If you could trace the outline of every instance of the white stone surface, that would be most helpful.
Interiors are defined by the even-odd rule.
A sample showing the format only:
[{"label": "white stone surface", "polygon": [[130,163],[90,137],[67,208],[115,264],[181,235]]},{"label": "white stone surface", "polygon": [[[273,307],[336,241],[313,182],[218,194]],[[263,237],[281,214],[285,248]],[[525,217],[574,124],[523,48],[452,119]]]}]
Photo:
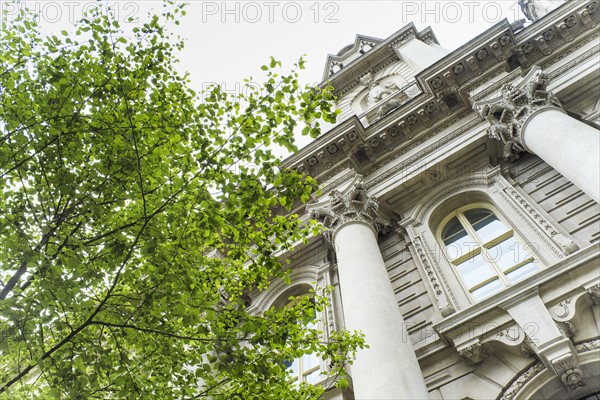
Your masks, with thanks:
[{"label": "white stone surface", "polygon": [[395,49],[398,55],[417,72],[421,71],[438,61],[450,52],[438,45],[432,46],[428,45],[420,40],[414,39],[396,48]]},{"label": "white stone surface", "polygon": [[351,368],[356,399],[429,399],[428,392],[415,354],[413,349],[378,246],[373,228],[366,222],[357,221],[346,223],[339,227],[334,236],[346,328],[364,331],[369,348],[359,351],[356,359]]},{"label": "white stone surface", "polygon": [[600,131],[573,118],[558,109],[549,108],[538,111],[524,124],[523,143],[527,150],[537,155],[577,186],[597,202],[600,202]]}]

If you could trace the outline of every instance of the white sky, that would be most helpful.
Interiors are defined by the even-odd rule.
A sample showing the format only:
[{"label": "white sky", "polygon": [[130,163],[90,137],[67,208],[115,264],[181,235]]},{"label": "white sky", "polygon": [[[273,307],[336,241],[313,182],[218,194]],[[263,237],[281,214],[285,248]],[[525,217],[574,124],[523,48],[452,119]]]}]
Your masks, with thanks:
[{"label": "white sky", "polygon": [[[461,0],[455,1],[436,0],[414,1],[376,1],[360,0],[326,1],[307,0],[289,1],[211,1],[190,0],[186,16],[175,30],[187,39],[186,50],[180,55],[181,69],[190,71],[193,87],[199,91],[210,83],[222,84],[227,90],[242,90],[244,78],[251,76],[257,81],[262,77],[260,66],[268,62],[270,56],[280,59],[289,67],[303,54],[307,54],[308,66],[301,79],[307,83],[317,83],[321,81],[327,53],[336,53],[343,47],[353,42],[357,33],[384,39],[412,21],[419,30],[428,26],[432,27],[442,46],[450,50],[458,47],[504,18],[510,22],[523,17],[516,0],[474,1]],[[81,16],[86,7],[95,6],[92,0],[41,0],[24,2],[28,8],[39,12],[43,26],[56,31],[67,29],[69,21]],[[109,2],[123,23],[130,16],[143,18],[150,8],[161,8],[161,1],[153,0],[138,1],[120,0]],[[10,19],[15,7],[6,0],[0,0],[2,17]]]},{"label": "white sky", "polygon": [[243,79],[251,75],[256,81],[261,77],[260,66],[268,62],[269,56],[273,56],[291,67],[294,61],[303,54],[307,54],[307,69],[302,76],[305,82],[316,83],[321,81],[327,53],[337,53],[343,46],[353,43],[356,33],[384,39],[412,21],[419,30],[431,26],[442,46],[451,50],[463,45],[470,39],[505,18],[510,22],[523,17],[515,0],[479,1],[445,1],[441,0],[417,1],[370,1],[366,0],[322,1],[301,1],[192,1],[187,14],[178,31],[188,39],[186,52],[181,56],[182,67],[190,71],[194,87],[200,88],[214,82],[222,85],[228,90],[243,90]]}]

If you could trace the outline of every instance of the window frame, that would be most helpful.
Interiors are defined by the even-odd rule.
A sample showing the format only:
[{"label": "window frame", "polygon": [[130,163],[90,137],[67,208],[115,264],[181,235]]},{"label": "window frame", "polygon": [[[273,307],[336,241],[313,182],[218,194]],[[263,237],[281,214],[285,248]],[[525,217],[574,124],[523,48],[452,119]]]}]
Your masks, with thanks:
[{"label": "window frame", "polygon": [[[487,202],[475,202],[458,207],[446,215],[439,223],[435,233],[435,237],[442,249],[443,254],[450,265],[452,272],[464,290],[472,301],[478,302],[513,285],[518,281],[511,283],[507,275],[532,262],[537,265],[538,271],[543,269],[543,265],[535,247],[526,245],[511,223],[507,221],[497,208]],[[506,227],[507,231],[484,242],[465,215],[465,212],[473,209],[482,209],[489,210]],[[473,248],[457,257],[451,258],[448,252],[442,236],[443,231],[446,226],[455,216],[463,229],[476,244]],[[512,237],[529,255],[521,261],[504,270],[489,253],[490,249]],[[490,267],[495,274],[479,283],[469,287],[457,267],[461,264],[475,257],[481,253],[485,263]],[[478,298],[472,293],[497,279],[502,283],[502,288],[482,297]]]},{"label": "window frame", "polygon": [[[290,366],[285,368],[290,369],[294,362],[298,361],[296,374],[292,374],[293,382],[299,384],[303,382],[307,382],[307,377],[315,371],[320,371],[325,372],[323,368],[323,361],[321,357],[316,356],[318,362],[312,367],[308,369],[304,369],[304,364],[310,356],[315,353],[311,353],[309,354],[305,354],[292,360]],[[282,307],[286,307],[296,302],[300,297],[307,297],[311,298],[314,297],[314,293],[304,292],[303,293],[292,295],[288,297],[287,303],[278,306]],[[322,328],[320,325],[322,318],[321,313],[316,310],[315,311],[314,315],[309,325],[312,325],[312,329],[316,329],[318,330]],[[319,373],[319,379],[311,384],[317,385],[325,379],[321,377],[324,373]],[[288,300],[292,296],[297,298],[293,300]]]}]

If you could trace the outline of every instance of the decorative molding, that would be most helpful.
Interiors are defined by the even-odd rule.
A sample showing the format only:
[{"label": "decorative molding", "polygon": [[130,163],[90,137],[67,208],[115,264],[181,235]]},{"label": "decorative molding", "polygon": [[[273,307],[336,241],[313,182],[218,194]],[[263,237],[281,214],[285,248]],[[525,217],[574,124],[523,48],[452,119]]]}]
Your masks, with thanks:
[{"label": "decorative molding", "polygon": [[[575,242],[559,231],[551,222],[547,221],[545,217],[541,215],[541,212],[531,203],[513,186],[503,176],[498,179],[498,181],[502,187],[500,194],[511,203],[511,205],[522,217],[539,235],[552,249],[557,255],[561,258],[574,252],[579,249]],[[543,232],[552,242],[551,244],[541,233]],[[519,210],[514,207],[515,204]]]},{"label": "decorative molding", "polygon": [[[444,87],[432,90],[428,86],[441,75],[455,64],[472,65],[467,62],[484,48],[489,55],[480,66],[484,73],[475,77],[470,69],[461,75],[460,90],[465,93],[472,91],[470,87],[480,87],[495,76],[506,73],[505,61],[515,49],[524,52],[523,47],[532,42],[536,47],[541,39],[548,48],[553,57],[543,52],[542,46],[533,53],[527,54],[528,59],[550,70],[560,63],[561,67],[549,73],[549,79],[554,79],[578,66],[587,59],[598,56],[599,47],[595,46],[568,63],[559,62],[590,42],[598,39],[598,33],[583,27],[584,23],[579,23],[576,28],[567,29],[578,39],[573,43],[565,46],[558,27],[563,21],[574,13],[578,15],[585,11],[591,15],[590,7],[597,9],[598,1],[586,2],[568,2],[539,22],[531,25],[514,35],[508,23],[500,24],[482,36],[475,42],[454,55],[450,55],[418,75],[417,80],[426,92],[411,101],[410,105],[419,103],[419,107],[408,109],[404,107],[369,127],[364,137],[366,141],[397,125],[433,100],[437,101],[433,94],[442,92]],[[374,154],[375,158],[361,168],[369,168],[369,174],[376,168],[381,168],[431,137],[431,129],[422,130],[421,121],[417,132],[413,128],[409,139],[398,140],[399,135],[388,145],[379,147],[378,151]],[[311,175],[325,180],[347,168],[357,167],[346,157],[336,157],[342,152],[337,152],[334,159],[324,160],[308,171]],[[359,79],[367,70],[375,74],[379,69],[380,64],[372,61],[374,54],[365,54],[357,63],[340,75],[345,75],[342,86],[349,84],[355,86],[359,85]],[[344,137],[338,133],[331,132],[324,142],[317,141],[318,145],[308,147],[292,159],[292,164],[303,165],[307,169],[306,161],[310,156],[322,153],[329,158],[326,148],[331,142]],[[472,97],[480,99],[499,89],[501,85],[509,83],[522,73],[522,69],[527,66],[521,65],[495,83]],[[379,52],[385,49],[393,52],[388,43],[414,27],[409,25],[398,32],[369,53]],[[357,129],[362,129],[360,122],[355,118],[350,120],[357,125]],[[510,42],[503,46],[500,40],[506,36]],[[465,115],[460,107],[450,110]],[[323,148],[315,153],[311,154],[315,147]],[[346,76],[348,72],[353,72],[353,77]],[[428,137],[421,140],[426,131]],[[360,68],[364,61],[366,68]],[[413,140],[418,134],[420,140]],[[410,147],[404,145],[410,140]],[[390,61],[395,57],[390,53]],[[371,181],[367,186],[372,187]],[[418,34],[424,34],[426,30]]]},{"label": "decorative molding", "polygon": [[566,353],[550,361],[557,376],[559,376],[564,385],[566,386],[569,391],[573,391],[585,385],[584,381],[582,379],[583,373],[579,366],[576,354]]},{"label": "decorative molding", "polygon": [[[571,390],[576,390],[580,388],[585,384],[582,379],[581,369],[577,365],[572,354],[566,354],[555,359],[553,363],[557,369],[564,371],[559,376],[565,385]],[[546,369],[544,364],[538,361],[523,372],[506,388],[499,398],[499,400],[513,400],[523,387],[530,382],[540,373]],[[583,353],[600,349],[600,339],[596,338],[574,346],[578,355]]]},{"label": "decorative molding", "polygon": [[586,290],[595,306],[599,306],[600,304],[600,283],[598,283],[586,289]]},{"label": "decorative molding", "polygon": [[515,323],[499,331],[494,335],[483,341],[485,343],[496,341],[505,345],[511,347],[519,346],[520,351],[526,356],[529,357],[532,351],[529,340],[526,334],[523,330],[518,324]]},{"label": "decorative molding", "polygon": [[474,342],[473,340],[463,347],[457,349],[460,355],[468,364],[473,365],[481,362],[488,357],[488,353],[477,338]]},{"label": "decorative molding", "polygon": [[561,109],[561,105],[557,98],[550,92],[546,88],[548,81],[548,75],[543,72],[541,68],[536,66],[532,68],[526,76],[518,83],[505,84],[501,90],[501,96],[490,100],[476,102],[473,107],[479,115],[490,123],[488,130],[489,137],[501,141],[504,146],[504,159],[511,161],[519,158],[518,153],[527,150],[524,139],[525,127],[530,118],[534,116],[537,111],[548,108],[556,108]]},{"label": "decorative molding", "polygon": [[[579,56],[565,64],[561,67],[554,70],[548,74],[551,81],[557,78],[572,69],[580,65],[581,63],[590,58],[595,58],[600,51],[600,47],[597,46],[585,52]],[[575,45],[569,47],[569,49],[560,53],[560,55],[550,60],[543,64],[543,68],[549,68],[562,59],[565,58],[586,45],[593,40],[597,41],[600,36],[597,32],[596,34],[591,36],[588,40],[582,41]]]},{"label": "decorative molding", "polygon": [[575,347],[578,353],[582,353],[594,350],[596,350],[600,349],[600,339],[596,338],[588,341],[577,344]]},{"label": "decorative molding", "polygon": [[569,314],[573,314],[575,310],[570,307],[572,303],[572,298],[568,298],[560,302],[555,306],[553,308],[550,312],[554,315],[552,316],[555,317],[562,319],[564,318],[569,319]]},{"label": "decorative molding", "polygon": [[[324,308],[324,318],[322,322],[324,326],[323,333],[323,339],[327,340],[333,332],[337,330],[336,326],[334,313],[333,308],[333,300],[332,291],[328,291],[324,294],[327,298],[329,304]],[[329,274],[329,267],[320,272],[317,282],[317,286],[320,288],[325,288],[331,285]]]},{"label": "decorative molding", "polygon": [[[417,162],[433,152],[469,131],[482,123],[478,120],[472,120],[449,134],[445,135],[414,155],[409,157],[400,164],[390,168],[379,174],[368,182],[368,186],[372,187],[390,177],[390,176],[401,175],[404,170],[414,168],[414,163]],[[368,175],[374,173],[377,169],[381,168],[432,138],[445,129],[446,129],[465,117],[461,114],[449,121],[438,129],[425,136],[420,137],[411,144],[405,147],[395,155],[387,159],[385,163],[379,163],[368,171]]]},{"label": "decorative molding", "polygon": [[314,287],[316,282],[318,281],[318,267],[310,265],[293,270],[290,275],[290,285],[286,284],[283,280],[278,278],[269,286],[268,290],[259,296],[253,306],[258,312],[262,312],[270,307],[276,299],[280,296],[287,290],[297,285],[304,284],[308,284]]},{"label": "decorative molding", "polygon": [[544,363],[537,362],[524,371],[503,393],[499,400],[512,400],[525,385],[529,382],[537,375],[545,369]]},{"label": "decorative molding", "polygon": [[552,9],[557,7],[558,5],[556,1],[553,2],[536,0],[519,0],[518,3],[523,13],[530,21],[534,22],[538,20],[549,13]]},{"label": "decorative molding", "polygon": [[[560,8],[552,12],[551,19],[545,19],[546,23],[532,24],[525,29],[518,33],[519,39],[525,41],[548,30],[553,28],[556,30],[560,29],[559,27],[568,16],[574,14],[580,9],[586,8],[585,0],[583,1],[570,1],[566,0],[566,4],[562,4]],[[592,0],[587,6],[594,4],[597,6],[597,0]]]},{"label": "decorative molding", "polygon": [[425,214],[429,211],[436,205],[451,194],[459,192],[465,188],[471,188],[476,189],[487,188],[493,185],[501,171],[499,166],[493,167],[489,166],[482,171],[465,175],[453,180],[444,182],[438,186],[437,190],[431,192],[417,204],[406,218],[401,221],[401,225],[409,224],[416,220],[419,223],[423,223]]},{"label": "decorative molding", "polygon": [[[513,187],[502,177],[498,179],[503,187],[498,192],[503,199],[542,240],[554,253],[559,259],[565,258],[563,256],[573,253],[571,252],[567,253],[556,244],[552,235],[545,231],[544,227],[546,224],[544,219],[535,221],[535,215],[541,218],[534,209],[525,198],[520,195],[518,191],[514,191],[520,196],[520,200],[514,197],[515,193],[510,190]],[[529,208],[525,209],[521,201],[526,202],[529,204]],[[544,224],[539,223],[544,220]],[[556,229],[552,228],[552,232]]]},{"label": "decorative molding", "polygon": [[417,257],[414,258],[422,263],[421,264],[425,272],[430,285],[434,293],[437,306],[443,317],[453,314],[456,310],[448,301],[446,294],[434,269],[432,263],[427,255],[422,243],[420,236],[415,236],[412,241]]}]

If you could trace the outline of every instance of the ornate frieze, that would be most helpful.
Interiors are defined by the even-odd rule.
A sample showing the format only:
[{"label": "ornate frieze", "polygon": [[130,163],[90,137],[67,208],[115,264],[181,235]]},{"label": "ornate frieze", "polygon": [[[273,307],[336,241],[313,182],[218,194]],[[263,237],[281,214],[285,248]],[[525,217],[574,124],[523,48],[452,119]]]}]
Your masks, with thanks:
[{"label": "ornate frieze", "polygon": [[504,85],[501,90],[501,96],[487,101],[476,102],[473,107],[481,117],[489,122],[488,134],[491,138],[501,141],[504,146],[504,158],[508,160],[514,160],[518,158],[518,153],[526,150],[523,137],[525,124],[536,111],[549,107],[561,108],[561,104],[555,96],[547,90],[548,76],[539,67],[535,67],[519,82]]},{"label": "ornate frieze", "polygon": [[372,225],[376,231],[389,226],[390,222],[388,218],[382,215],[379,211],[379,205],[377,200],[367,194],[366,186],[362,179],[362,176],[358,175],[351,184],[344,192],[335,189],[329,195],[327,203],[308,204],[306,209],[310,212],[311,218],[320,221],[327,229],[326,238],[331,241],[333,233],[344,223],[355,221],[362,221]]},{"label": "ornate frieze", "polygon": [[[530,202],[514,187],[503,177],[499,177],[498,182],[502,188],[500,193],[513,207],[517,207],[519,214],[523,216],[525,221],[529,224],[552,249],[559,258],[572,253],[579,249],[576,243],[570,238],[559,231],[553,223],[549,221],[542,214],[540,210]],[[548,242],[545,236],[551,240]]]},{"label": "ornate frieze", "polygon": [[544,363],[538,362],[529,368],[523,373],[507,388],[500,399],[501,400],[512,400],[517,394],[521,389],[526,384],[530,381],[538,374],[545,369]]}]

